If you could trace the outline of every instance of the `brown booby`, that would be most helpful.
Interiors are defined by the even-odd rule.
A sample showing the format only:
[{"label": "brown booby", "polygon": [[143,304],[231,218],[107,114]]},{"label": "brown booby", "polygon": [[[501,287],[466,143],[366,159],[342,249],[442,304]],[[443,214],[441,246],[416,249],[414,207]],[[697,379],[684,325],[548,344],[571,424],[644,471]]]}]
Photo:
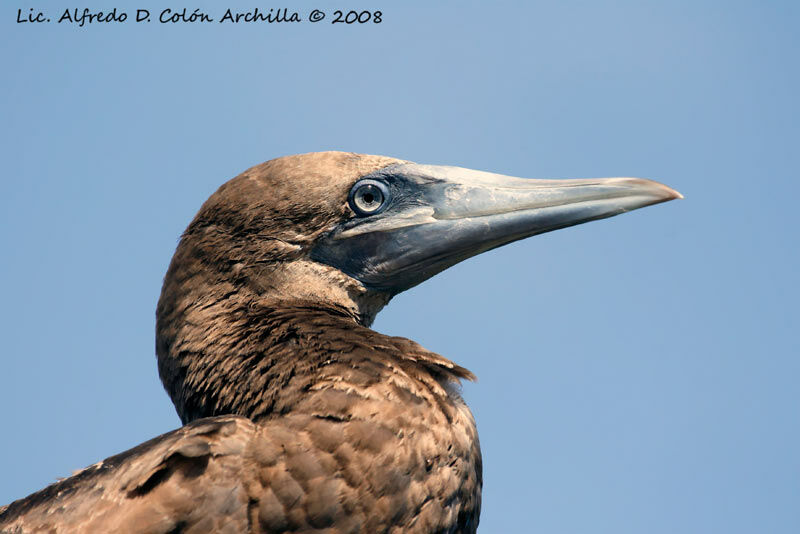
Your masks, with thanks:
[{"label": "brown booby", "polygon": [[468,370],[408,339],[383,335],[368,328],[378,312],[393,296],[474,255],[523,238],[677,198],[681,195],[660,183],[634,178],[567,180],[522,179],[453,167],[421,165],[386,157],[330,152],[283,157],[254,167],[223,185],[204,205],[184,233],[167,272],[157,310],[156,347],[160,376],[185,426],[87,468],[66,479],[0,509],[0,533],[312,533],[474,533],[478,525],[481,497],[482,463],[475,421],[459,394],[459,380],[474,378]]}]

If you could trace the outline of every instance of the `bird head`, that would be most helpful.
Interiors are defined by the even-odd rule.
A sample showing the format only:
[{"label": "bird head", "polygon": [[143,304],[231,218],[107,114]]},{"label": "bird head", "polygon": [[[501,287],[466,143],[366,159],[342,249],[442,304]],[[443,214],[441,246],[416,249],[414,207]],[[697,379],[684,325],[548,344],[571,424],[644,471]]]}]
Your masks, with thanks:
[{"label": "bird head", "polygon": [[394,295],[418,284],[464,259],[520,239],[681,197],[679,193],[660,183],[639,178],[614,178],[555,180],[524,179],[455,167],[417,164],[392,158],[336,152],[321,152],[278,158],[252,168],[226,183],[210,197],[185,232],[165,282],[165,291],[177,277],[184,282],[194,274],[211,281],[266,298],[327,300],[350,310],[366,325]]}]

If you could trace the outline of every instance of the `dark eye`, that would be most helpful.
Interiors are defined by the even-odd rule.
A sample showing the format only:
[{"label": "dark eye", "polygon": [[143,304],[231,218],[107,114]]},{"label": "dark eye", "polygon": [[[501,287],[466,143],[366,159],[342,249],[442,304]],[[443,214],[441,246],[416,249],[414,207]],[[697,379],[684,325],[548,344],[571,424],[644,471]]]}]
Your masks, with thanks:
[{"label": "dark eye", "polygon": [[383,182],[367,179],[357,182],[351,189],[348,200],[352,209],[359,215],[364,216],[379,213],[385,209],[390,201],[390,192],[387,186]]}]

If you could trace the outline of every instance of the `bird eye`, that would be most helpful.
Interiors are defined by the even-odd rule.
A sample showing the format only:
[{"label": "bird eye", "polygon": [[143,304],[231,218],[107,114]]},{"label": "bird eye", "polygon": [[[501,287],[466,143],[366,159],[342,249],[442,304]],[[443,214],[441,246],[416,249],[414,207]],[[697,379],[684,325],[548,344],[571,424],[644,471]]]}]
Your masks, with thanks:
[{"label": "bird eye", "polygon": [[349,194],[349,203],[352,209],[359,215],[364,216],[376,214],[382,211],[388,206],[390,199],[390,192],[387,186],[382,182],[367,179],[360,181],[354,185]]}]

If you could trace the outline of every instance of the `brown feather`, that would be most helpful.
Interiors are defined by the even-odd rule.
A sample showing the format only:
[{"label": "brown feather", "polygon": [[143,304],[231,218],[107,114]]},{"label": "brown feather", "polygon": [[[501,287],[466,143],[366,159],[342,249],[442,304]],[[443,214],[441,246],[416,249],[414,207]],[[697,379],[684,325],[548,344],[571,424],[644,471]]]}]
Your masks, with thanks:
[{"label": "brown feather", "polygon": [[347,193],[356,179],[398,161],[390,158],[331,152],[280,158],[252,168],[221,187],[201,209],[184,234],[167,273],[157,311],[157,351],[160,376],[186,426],[113,457],[0,510],[1,533],[54,532],[184,533],[207,532],[354,532],[473,533],[477,529],[481,494],[481,457],[474,419],[458,393],[459,379],[474,379],[469,371],[407,339],[380,334],[367,328],[391,296],[370,290],[338,270],[309,260],[308,251],[318,236],[353,215],[347,204]]}]

